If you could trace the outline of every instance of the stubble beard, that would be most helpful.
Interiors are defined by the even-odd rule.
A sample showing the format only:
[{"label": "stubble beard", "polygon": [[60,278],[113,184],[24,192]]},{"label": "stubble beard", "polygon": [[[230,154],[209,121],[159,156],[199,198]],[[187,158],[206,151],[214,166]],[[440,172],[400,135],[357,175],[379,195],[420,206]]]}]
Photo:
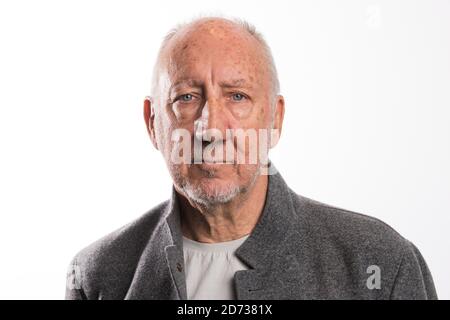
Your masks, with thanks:
[{"label": "stubble beard", "polygon": [[[227,187],[216,187],[207,191],[200,184],[196,185],[191,184],[187,178],[181,175],[180,171],[174,168],[174,179],[177,185],[188,199],[201,206],[208,209],[231,202],[234,199],[239,195],[248,192],[254,185],[260,172],[260,169],[258,165],[258,169],[253,172],[247,184],[241,185],[237,183],[227,184]],[[215,173],[212,171],[207,173],[208,176],[203,179],[214,178]]]}]

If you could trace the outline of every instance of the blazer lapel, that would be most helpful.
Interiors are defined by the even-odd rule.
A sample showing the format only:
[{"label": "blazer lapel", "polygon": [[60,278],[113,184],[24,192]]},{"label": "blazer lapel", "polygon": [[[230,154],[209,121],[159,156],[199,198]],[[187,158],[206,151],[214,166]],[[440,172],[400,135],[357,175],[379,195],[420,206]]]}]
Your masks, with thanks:
[{"label": "blazer lapel", "polygon": [[[279,173],[269,176],[268,189],[264,208],[260,218],[257,224],[252,232],[245,242],[237,249],[236,256],[249,266],[250,270],[245,270],[237,271],[234,277],[237,299],[266,299],[275,298],[281,294],[277,290],[282,290],[283,284],[281,279],[274,275],[274,271],[279,272],[291,272],[296,273],[300,265],[294,255],[285,254],[287,247],[286,243],[293,230],[293,221],[296,221],[294,207],[290,194],[290,190]],[[275,265],[279,265],[283,270],[276,270]]]},{"label": "blazer lapel", "polygon": [[173,187],[171,202],[173,205],[171,212],[167,218],[167,224],[170,230],[173,244],[165,247],[166,259],[167,264],[169,267],[170,272],[178,294],[178,299],[187,300],[187,295],[186,280],[184,268],[184,261],[182,237],[180,218],[180,213],[175,189]]},{"label": "blazer lapel", "polygon": [[180,244],[181,238],[181,233],[179,230],[179,212],[177,200],[173,189],[171,199],[164,210],[162,218],[158,226],[153,233],[141,255],[134,275],[125,299],[155,300],[154,299],[168,300],[187,299],[184,271],[184,265],[182,249]]}]

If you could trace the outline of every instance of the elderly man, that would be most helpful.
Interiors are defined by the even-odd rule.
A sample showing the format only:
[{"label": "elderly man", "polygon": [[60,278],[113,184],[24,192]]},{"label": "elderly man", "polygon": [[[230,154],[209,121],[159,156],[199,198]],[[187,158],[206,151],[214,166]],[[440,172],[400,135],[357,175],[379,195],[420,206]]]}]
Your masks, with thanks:
[{"label": "elderly man", "polygon": [[152,95],[144,101],[144,118],[153,146],[162,153],[173,181],[173,192],[170,200],[159,205],[135,221],[99,240],[76,255],[69,268],[66,299],[437,299],[431,275],[418,249],[391,228],[379,220],[317,202],[298,195],[291,190],[266,157],[269,149],[275,145],[283,124],[284,100],[280,94],[276,68],[269,48],[261,35],[245,22],[212,17],[198,19],[177,28],[166,37],[162,44],[154,71]]}]

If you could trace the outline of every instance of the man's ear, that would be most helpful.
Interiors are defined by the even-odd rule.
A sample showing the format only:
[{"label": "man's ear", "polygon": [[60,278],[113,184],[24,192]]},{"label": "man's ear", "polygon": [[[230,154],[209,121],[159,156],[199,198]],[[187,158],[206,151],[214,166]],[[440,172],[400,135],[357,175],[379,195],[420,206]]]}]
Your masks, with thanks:
[{"label": "man's ear", "polygon": [[274,134],[271,135],[271,141],[270,148],[271,148],[275,147],[278,142],[281,135],[282,128],[283,124],[285,109],[285,104],[284,97],[281,95],[277,95],[275,102],[275,108],[273,118],[273,130],[275,130]]},{"label": "man's ear", "polygon": [[154,109],[153,100],[151,97],[147,96],[144,101],[144,118],[146,125],[147,130],[149,134],[151,140],[155,148],[158,149],[158,147],[156,139],[154,123],[155,115]]}]

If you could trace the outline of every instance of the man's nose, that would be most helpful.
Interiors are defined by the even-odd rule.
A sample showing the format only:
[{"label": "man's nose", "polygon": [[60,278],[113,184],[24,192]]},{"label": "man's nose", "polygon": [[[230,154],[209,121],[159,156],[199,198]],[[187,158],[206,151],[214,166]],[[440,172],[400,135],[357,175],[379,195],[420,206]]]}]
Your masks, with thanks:
[{"label": "man's nose", "polygon": [[195,134],[197,139],[205,141],[212,141],[213,137],[217,138],[217,131],[220,131],[223,139],[225,139],[226,129],[226,114],[222,111],[218,102],[214,100],[208,100],[203,107],[201,115],[195,122]]}]

